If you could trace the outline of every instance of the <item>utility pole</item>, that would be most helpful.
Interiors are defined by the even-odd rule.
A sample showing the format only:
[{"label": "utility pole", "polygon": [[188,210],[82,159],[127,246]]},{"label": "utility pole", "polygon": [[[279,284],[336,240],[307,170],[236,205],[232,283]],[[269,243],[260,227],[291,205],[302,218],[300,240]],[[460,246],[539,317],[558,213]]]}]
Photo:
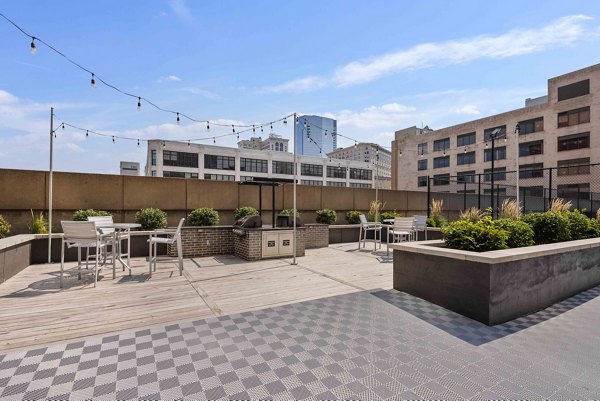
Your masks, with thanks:
[{"label": "utility pole", "polygon": [[[490,197],[490,201],[492,212],[492,220],[496,215],[496,211],[494,205],[494,192],[495,170],[495,141],[501,137],[502,131],[500,128],[496,128],[490,135],[490,139],[492,143],[491,152],[491,178]],[[504,136],[506,142],[506,132]]]},{"label": "utility pole", "polygon": [[520,210],[520,196],[519,181],[520,177],[519,164],[519,146],[520,126],[517,122],[515,129],[515,152],[516,174],[516,200],[518,208],[518,213]]},{"label": "utility pole", "polygon": [[53,107],[51,107],[50,122],[50,132],[49,165],[49,174],[48,197],[48,263],[51,263],[51,257],[52,235],[52,211],[53,207],[52,203],[53,199],[53,140],[54,136],[53,119]]}]

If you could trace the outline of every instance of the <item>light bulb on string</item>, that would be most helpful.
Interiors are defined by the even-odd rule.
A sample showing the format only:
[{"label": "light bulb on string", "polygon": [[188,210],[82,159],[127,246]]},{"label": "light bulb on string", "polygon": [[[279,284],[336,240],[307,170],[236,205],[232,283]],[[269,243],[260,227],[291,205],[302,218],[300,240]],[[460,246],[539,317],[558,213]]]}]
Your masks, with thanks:
[{"label": "light bulb on string", "polygon": [[271,132],[273,129],[273,124],[271,121],[270,126]]},{"label": "light bulb on string", "polygon": [[261,128],[261,133],[265,132],[263,131],[263,127],[261,124],[260,130]]},{"label": "light bulb on string", "polygon": [[210,128],[209,121],[207,121],[207,131],[210,131]]},{"label": "light bulb on string", "polygon": [[115,138],[116,137],[112,136],[112,142],[115,143]]},{"label": "light bulb on string", "polygon": [[217,138],[213,137],[213,144],[216,144],[216,139]]},{"label": "light bulb on string", "polygon": [[32,37],[32,40],[30,46],[31,54],[34,55],[36,54],[37,48],[35,42],[34,42],[36,38],[34,37]]},{"label": "light bulb on string", "polygon": [[140,111],[141,111],[141,97],[138,97],[137,110]]},{"label": "light bulb on string", "polygon": [[239,133],[237,133],[236,135],[238,142],[239,140]]},{"label": "light bulb on string", "polygon": [[237,132],[235,131],[235,127],[236,126],[232,125],[232,129],[233,133]]},{"label": "light bulb on string", "polygon": [[176,115],[177,116],[176,119],[177,124],[181,123],[180,122],[180,119],[179,112],[177,112]]},{"label": "light bulb on string", "polygon": [[93,72],[91,75],[92,75],[90,83],[92,88],[95,88],[96,86],[95,80],[94,77],[95,76]]},{"label": "light bulb on string", "polygon": [[464,153],[467,153],[467,147],[464,148]]},{"label": "light bulb on string", "polygon": [[138,138],[137,143],[138,148],[140,145],[140,141]]},{"label": "light bulb on string", "polygon": [[86,130],[86,138],[89,137],[89,130]]},{"label": "light bulb on string", "polygon": [[486,141],[485,146],[485,148],[488,148],[488,144]]},{"label": "light bulb on string", "polygon": [[399,155],[401,158],[402,154],[402,150],[399,150]]},{"label": "light bulb on string", "polygon": [[[254,134],[256,131],[254,124],[252,128]],[[238,138],[239,140],[239,135]]]},{"label": "light bulb on string", "polygon": [[192,146],[191,145],[190,140],[188,140],[188,147]]},{"label": "light bulb on string", "polygon": [[65,125],[63,122],[62,127],[62,129],[65,130]]},{"label": "light bulb on string", "polygon": [[286,127],[287,125],[287,120],[285,117],[283,120],[283,123]]},{"label": "light bulb on string", "polygon": [[162,143],[163,149],[166,145],[165,141],[164,140]]}]

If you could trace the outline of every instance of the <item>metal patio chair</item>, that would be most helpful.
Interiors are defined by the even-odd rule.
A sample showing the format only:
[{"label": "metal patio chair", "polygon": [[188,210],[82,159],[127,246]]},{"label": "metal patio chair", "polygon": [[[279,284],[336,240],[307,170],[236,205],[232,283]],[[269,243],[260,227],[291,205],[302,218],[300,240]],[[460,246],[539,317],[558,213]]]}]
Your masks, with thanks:
[{"label": "metal patio chair", "polygon": [[363,248],[365,248],[367,239],[367,232],[373,232],[374,237],[373,240],[376,251],[377,247],[377,242],[381,248],[381,240],[382,224],[375,222],[368,222],[364,214],[360,214],[359,217],[360,221],[359,240],[358,249],[360,249],[360,242],[363,241]]},{"label": "metal patio chair", "polygon": [[[405,241],[411,241],[415,232],[415,219],[412,217],[398,217],[394,219],[393,226],[388,230],[387,247],[387,253],[389,256],[389,247],[390,243],[396,243]],[[390,242],[390,234],[392,238]]]},{"label": "metal patio chair", "polygon": [[[149,258],[149,275],[152,276],[152,266],[154,263],[154,271],[156,271],[156,266],[158,257],[157,252],[157,244],[163,244],[172,245],[176,244],[179,264],[180,277],[182,275],[183,267],[183,255],[181,239],[181,230],[185,220],[183,217],[175,230],[163,229],[159,230],[155,230],[150,234],[150,238],[148,239],[150,255]],[[160,237],[164,235],[167,237]]]}]

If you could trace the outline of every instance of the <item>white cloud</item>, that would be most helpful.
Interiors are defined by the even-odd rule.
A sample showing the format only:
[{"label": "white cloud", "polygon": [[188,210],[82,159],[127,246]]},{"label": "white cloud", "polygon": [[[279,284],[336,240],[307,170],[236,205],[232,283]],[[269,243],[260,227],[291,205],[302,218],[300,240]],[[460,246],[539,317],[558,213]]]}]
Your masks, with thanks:
[{"label": "white cloud", "polygon": [[190,11],[185,2],[185,0],[168,0],[168,4],[172,11],[181,19],[185,20],[189,20],[193,18],[193,16]]},{"label": "white cloud", "polygon": [[323,113],[323,115],[337,120],[340,131],[344,129],[353,129],[364,130],[388,128],[396,128],[407,122],[416,109],[413,107],[397,103],[391,103],[378,106],[369,106],[360,111],[342,110],[336,113]]},{"label": "white cloud", "polygon": [[482,35],[471,38],[441,42],[423,43],[408,49],[377,56],[367,60],[354,61],[337,68],[328,76],[310,76],[293,80],[265,88],[266,92],[305,91],[318,89],[327,86],[344,87],[373,81],[387,75],[403,71],[466,63],[479,59],[498,59],[540,52],[553,48],[568,46],[586,38],[593,37],[599,28],[589,28],[585,23],[592,18],[584,15],[573,15],[558,19],[540,28],[534,29],[514,29],[499,35]]},{"label": "white cloud", "polygon": [[157,81],[158,83],[169,82],[179,82],[183,80],[179,77],[175,75],[169,75],[169,76],[161,78],[160,77]]},{"label": "white cloud", "polygon": [[475,105],[469,104],[454,109],[455,113],[459,114],[476,115],[480,115],[481,113],[477,108]]},{"label": "white cloud", "polygon": [[186,87],[181,90],[192,94],[201,96],[209,99],[218,100],[222,99],[223,98],[219,95],[215,93],[201,88],[193,87]]}]

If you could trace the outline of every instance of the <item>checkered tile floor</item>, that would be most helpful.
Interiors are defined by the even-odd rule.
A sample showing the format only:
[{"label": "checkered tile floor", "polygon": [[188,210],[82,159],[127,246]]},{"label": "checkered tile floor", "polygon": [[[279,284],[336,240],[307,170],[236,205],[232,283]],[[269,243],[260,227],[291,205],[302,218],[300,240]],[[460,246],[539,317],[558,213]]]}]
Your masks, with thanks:
[{"label": "checkered tile floor", "polygon": [[361,292],[217,318],[184,323],[0,356],[0,399],[135,399],[297,399],[446,399],[600,399],[600,286],[536,314],[491,328],[414,297],[395,291]]}]

